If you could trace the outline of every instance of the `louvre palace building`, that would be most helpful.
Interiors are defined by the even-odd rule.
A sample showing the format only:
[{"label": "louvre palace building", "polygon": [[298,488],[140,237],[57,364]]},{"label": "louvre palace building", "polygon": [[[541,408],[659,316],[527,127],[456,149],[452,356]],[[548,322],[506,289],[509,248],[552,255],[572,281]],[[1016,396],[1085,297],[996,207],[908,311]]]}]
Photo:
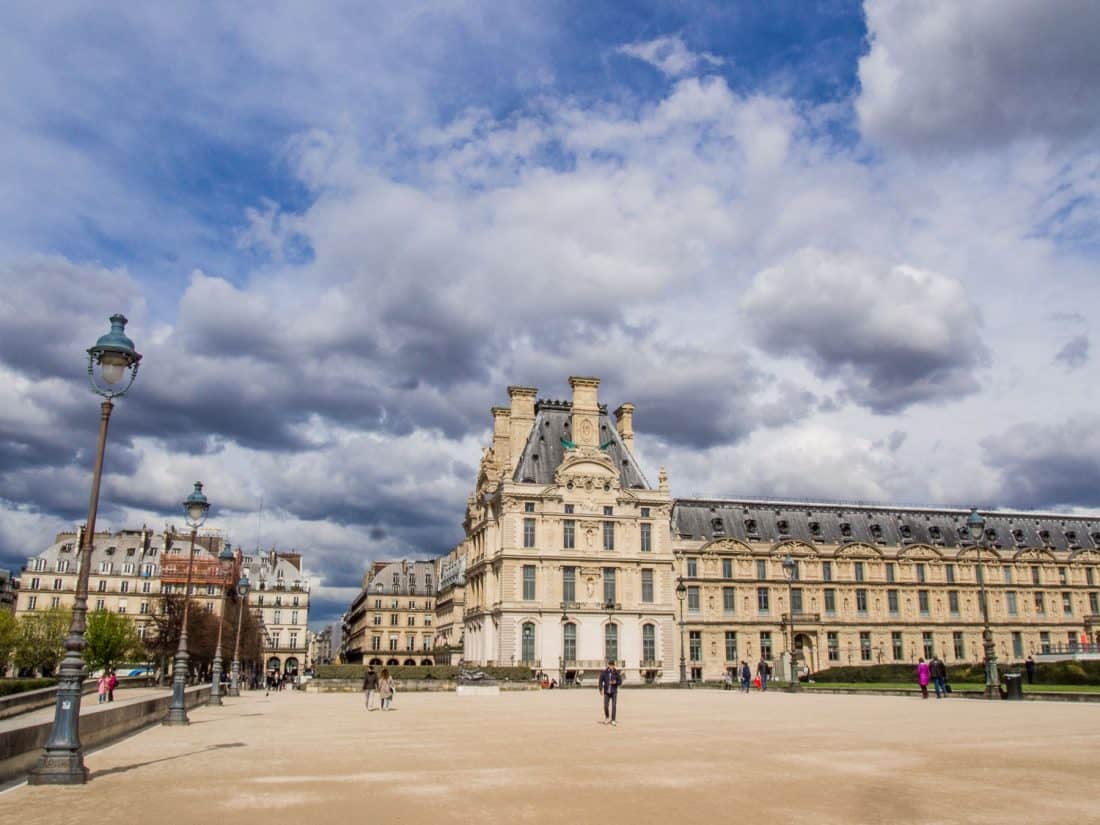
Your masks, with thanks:
[{"label": "louvre palace building", "polygon": [[936,654],[949,664],[982,660],[980,581],[984,582],[997,657],[1008,662],[1100,637],[1100,518],[1024,512],[984,511],[985,539],[975,543],[965,525],[969,510],[750,500],[675,499],[663,468],[653,485],[634,458],[633,405],[623,403],[611,415],[598,398],[599,379],[573,376],[571,400],[540,400],[532,387],[509,387],[509,405],[492,408],[492,444],[485,449],[465,514],[465,539],[446,559],[451,568],[462,557],[460,616],[448,613],[448,643],[461,645],[461,657],[470,664],[524,665],[566,678],[593,674],[608,658],[619,662],[629,681],[677,681],[682,649],[690,679],[717,679],[741,660],[780,662],[793,634],[796,661],[811,672],[837,665],[909,662]]}]

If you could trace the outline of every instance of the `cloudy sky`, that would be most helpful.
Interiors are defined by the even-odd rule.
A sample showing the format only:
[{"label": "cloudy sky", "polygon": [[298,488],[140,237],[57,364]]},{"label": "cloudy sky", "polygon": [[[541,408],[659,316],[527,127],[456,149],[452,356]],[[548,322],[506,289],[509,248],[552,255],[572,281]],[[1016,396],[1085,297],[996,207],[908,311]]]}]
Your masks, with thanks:
[{"label": "cloudy sky", "polygon": [[0,12],[0,278],[0,566],[18,566],[85,515],[98,409],[84,381],[84,351],[120,310],[144,359],[137,383],[113,414],[100,526],[178,525],[178,503],[201,478],[214,504],[210,523],[243,545],[302,550],[315,584],[314,626],[339,616],[371,559],[441,553],[454,545],[494,404],[506,403],[507,384],[537,385],[547,397],[567,397],[569,374],[602,376],[601,400],[636,403],[637,450],[650,477],[666,464],[677,496],[771,496],[1054,509],[1100,509],[1100,395],[1093,326],[1100,306],[1100,6],[1090,0],[820,3],[693,0],[186,4],[14,2]]}]

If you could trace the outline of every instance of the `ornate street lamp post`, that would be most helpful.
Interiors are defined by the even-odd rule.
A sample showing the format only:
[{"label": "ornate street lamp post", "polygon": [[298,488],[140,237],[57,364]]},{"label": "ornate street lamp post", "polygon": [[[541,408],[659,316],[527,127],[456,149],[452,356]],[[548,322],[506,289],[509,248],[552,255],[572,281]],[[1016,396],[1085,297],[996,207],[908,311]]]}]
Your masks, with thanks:
[{"label": "ornate street lamp post", "polygon": [[788,632],[787,636],[788,646],[788,660],[790,671],[789,691],[796,692],[801,689],[795,658],[794,623],[793,584],[797,571],[797,564],[789,552],[782,561],[782,567],[788,583]]},{"label": "ornate street lamp post", "polygon": [[979,596],[983,622],[982,636],[984,653],[985,678],[984,699],[1000,699],[999,680],[994,642],[990,624],[981,553],[985,537],[985,520],[973,507],[966,521],[967,528],[976,545],[977,553],[977,565],[976,569],[980,590]]},{"label": "ornate street lamp post", "polygon": [[243,620],[243,608],[250,590],[250,582],[246,575],[241,578],[236,587],[238,602],[238,613],[234,654],[231,666],[231,677],[228,696],[240,696],[240,663],[239,656],[242,620]]},{"label": "ornate street lamp post", "polygon": [[683,581],[683,577],[678,577],[678,582],[675,591],[680,604],[680,613],[681,647],[679,665],[679,686],[683,688],[688,686],[685,652],[686,646],[685,635],[684,612],[684,604],[687,594],[687,588]]},{"label": "ornate street lamp post", "polygon": [[227,541],[218,557],[221,578],[223,583],[218,623],[218,630],[215,653],[212,670],[212,683],[209,704],[221,706],[223,704],[221,696],[221,679],[223,671],[222,642],[225,614],[226,598],[229,588],[232,575],[232,566],[234,559],[234,555]]},{"label": "ornate street lamp post", "polygon": [[[101,404],[101,418],[87,521],[80,550],[79,570],[69,635],[64,642],[65,655],[58,669],[58,682],[53,726],[40,760],[28,777],[28,784],[84,784],[89,773],[83,764],[83,752],[79,734],[79,721],[84,673],[82,653],[86,645],[85,638],[88,586],[108,425],[113,406],[112,400],[125,394],[134,382],[142,356],[135,351],[132,340],[125,335],[126,318],[119,313],[110,317],[111,328],[88,352],[87,370],[93,391],[105,399]],[[129,380],[119,387],[129,370]]]},{"label": "ornate street lamp post", "polygon": [[188,630],[187,626],[191,596],[194,552],[198,529],[205,523],[210,506],[209,502],[202,491],[202,482],[195,482],[193,491],[183,503],[187,523],[191,528],[190,548],[188,557],[187,574],[183,603],[182,620],[178,646],[173,665],[173,690],[171,702],[163,724],[168,725],[189,725],[185,702],[185,693],[189,672]]}]

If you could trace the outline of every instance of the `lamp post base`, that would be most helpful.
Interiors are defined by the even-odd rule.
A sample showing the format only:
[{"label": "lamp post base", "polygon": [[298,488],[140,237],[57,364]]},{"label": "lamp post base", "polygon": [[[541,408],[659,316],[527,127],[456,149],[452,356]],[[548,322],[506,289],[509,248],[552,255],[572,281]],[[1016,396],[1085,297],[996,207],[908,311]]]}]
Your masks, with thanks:
[{"label": "lamp post base", "polygon": [[219,651],[213,660],[211,693],[207,704],[219,706],[223,705],[221,690],[222,664],[222,658]]},{"label": "lamp post base", "polygon": [[230,682],[227,691],[227,695],[231,697],[238,697],[240,694],[240,664],[238,660],[234,659],[231,666]]},{"label": "lamp post base", "polygon": [[189,720],[187,715],[185,699],[186,681],[189,668],[189,653],[185,650],[177,653],[174,662],[172,701],[163,722],[164,725],[175,726],[182,726],[189,725]]},{"label": "lamp post base", "polygon": [[47,750],[33,770],[28,774],[27,781],[29,785],[80,785],[88,783],[89,772],[83,763],[83,753],[81,747],[75,750]]}]

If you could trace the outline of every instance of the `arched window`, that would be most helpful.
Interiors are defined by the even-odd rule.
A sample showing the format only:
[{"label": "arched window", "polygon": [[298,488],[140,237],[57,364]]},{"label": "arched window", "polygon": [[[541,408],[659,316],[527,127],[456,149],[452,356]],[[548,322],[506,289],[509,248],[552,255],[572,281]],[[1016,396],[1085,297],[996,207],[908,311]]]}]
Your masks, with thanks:
[{"label": "arched window", "polygon": [[534,624],[530,622],[525,622],[522,627],[522,643],[521,658],[523,662],[534,662],[535,658],[535,628]]},{"label": "arched window", "polygon": [[613,623],[608,623],[605,627],[605,660],[612,661],[618,661],[618,638],[617,625]]},{"label": "arched window", "polygon": [[647,662],[652,662],[656,661],[656,640],[655,625],[648,623],[643,625],[642,631],[643,651],[643,660]]},{"label": "arched window", "polygon": [[564,625],[563,630],[563,657],[566,662],[572,662],[576,661],[577,629],[575,623],[569,622]]}]

